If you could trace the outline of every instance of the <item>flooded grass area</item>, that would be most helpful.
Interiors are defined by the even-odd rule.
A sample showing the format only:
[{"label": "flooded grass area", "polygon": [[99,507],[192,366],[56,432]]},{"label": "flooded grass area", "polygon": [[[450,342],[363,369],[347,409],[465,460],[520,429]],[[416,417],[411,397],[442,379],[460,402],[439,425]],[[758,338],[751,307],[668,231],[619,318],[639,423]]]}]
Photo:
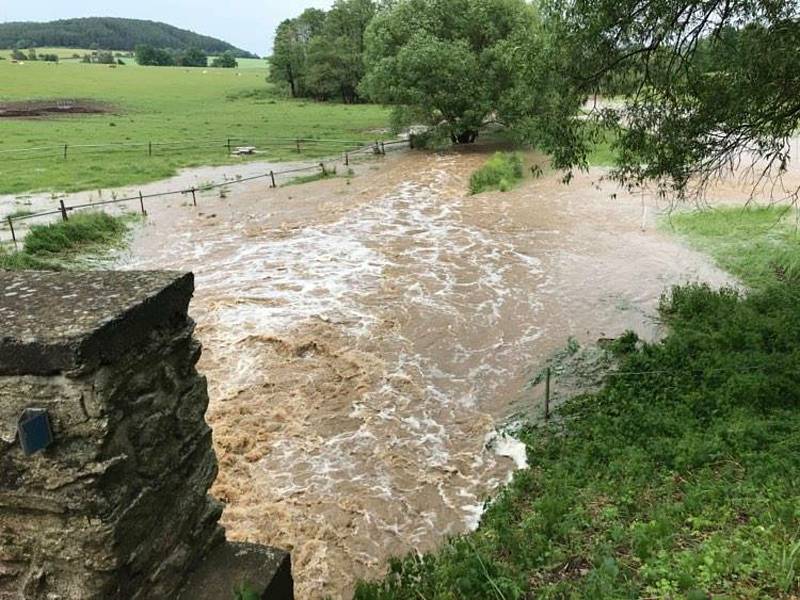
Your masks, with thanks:
[{"label": "flooded grass area", "polygon": [[525,462],[524,446],[513,438],[497,433],[521,404],[538,400],[526,385],[536,367],[571,337],[590,342],[632,329],[648,340],[659,334],[656,306],[665,286],[688,281],[726,282],[729,278],[702,256],[655,227],[658,206],[652,205],[644,230],[639,196],[610,199],[614,190],[596,186],[592,175],[580,176],[568,187],[554,174],[503,193],[469,194],[469,176],[490,154],[488,150],[434,154],[406,153],[386,160],[378,169],[363,165],[353,180],[336,178],[268,191],[261,186],[238,185],[226,198],[209,196],[195,212],[173,200],[153,207],[122,265],[126,268],[194,270],[197,278],[192,310],[204,351],[199,368],[209,377],[210,414],[221,471],[212,492],[228,504],[222,519],[231,537],[291,548],[299,598],[349,597],[356,579],[382,574],[390,556],[434,549],[448,537],[475,528],[488,498]]}]

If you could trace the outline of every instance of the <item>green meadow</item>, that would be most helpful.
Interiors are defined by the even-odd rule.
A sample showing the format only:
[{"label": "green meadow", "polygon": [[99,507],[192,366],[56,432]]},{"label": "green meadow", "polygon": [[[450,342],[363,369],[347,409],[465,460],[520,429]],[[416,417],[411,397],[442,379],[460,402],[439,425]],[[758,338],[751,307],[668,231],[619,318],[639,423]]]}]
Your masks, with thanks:
[{"label": "green meadow", "polygon": [[[265,150],[254,159],[286,160],[337,153],[341,146],[309,147],[297,155],[294,138],[369,141],[382,137],[389,120],[387,110],[373,105],[349,105],[290,100],[265,82],[267,71],[263,60],[242,60],[239,69],[164,67],[139,67],[128,58],[125,66],[94,65],[69,61],[58,63],[0,61],[0,102],[59,99],[87,99],[110,104],[110,112],[92,115],[0,119],[0,194],[20,194],[33,191],[70,192],[149,182],[170,176],[183,167],[226,164],[249,159],[231,158],[225,145],[229,137],[234,145],[256,145]],[[151,157],[147,146],[93,149],[76,147],[91,144],[141,143],[178,142],[169,146],[155,146]],[[16,153],[3,151],[20,148],[37,148],[45,146],[53,148]],[[81,54],[82,50],[60,49],[60,55]],[[68,145],[67,160],[62,146]]]}]

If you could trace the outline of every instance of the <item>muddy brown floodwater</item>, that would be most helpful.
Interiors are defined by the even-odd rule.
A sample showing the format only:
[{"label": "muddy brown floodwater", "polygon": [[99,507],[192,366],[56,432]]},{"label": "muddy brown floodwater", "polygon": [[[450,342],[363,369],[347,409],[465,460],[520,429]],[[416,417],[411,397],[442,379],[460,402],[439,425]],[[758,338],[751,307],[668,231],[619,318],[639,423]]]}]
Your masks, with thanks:
[{"label": "muddy brown floodwater", "polygon": [[487,156],[483,152],[430,155],[406,153],[361,170],[350,183],[339,179],[267,191],[263,184],[235,187],[227,198],[205,197],[199,209],[169,203],[151,207],[148,222],[137,234],[124,268],[184,269],[196,272],[196,295],[191,308],[205,350],[199,367],[208,376],[211,401],[209,412],[221,469],[212,493],[228,504],[222,519],[231,537],[291,548],[299,598],[350,597],[356,578],[382,575],[390,556],[433,549],[446,537],[476,527],[485,500],[525,462],[524,449],[512,438],[494,433],[521,399],[530,369],[573,336],[585,342],[633,329],[650,338],[657,334],[654,311],[661,292],[671,284],[697,279],[721,284],[728,279],[704,258],[652,227],[659,207],[651,203],[644,223],[640,197],[609,197],[613,189],[594,186],[595,172],[564,187],[554,174],[505,194],[465,195],[469,175]]}]

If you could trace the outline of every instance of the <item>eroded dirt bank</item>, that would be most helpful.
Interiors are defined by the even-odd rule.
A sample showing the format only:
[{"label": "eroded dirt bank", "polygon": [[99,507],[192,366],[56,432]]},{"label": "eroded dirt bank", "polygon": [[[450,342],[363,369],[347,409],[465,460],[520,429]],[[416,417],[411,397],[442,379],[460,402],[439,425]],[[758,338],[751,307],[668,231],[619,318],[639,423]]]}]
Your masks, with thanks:
[{"label": "eroded dirt bank", "polygon": [[530,367],[574,336],[587,342],[631,328],[649,337],[658,329],[651,317],[664,287],[691,279],[722,283],[727,278],[704,259],[652,227],[658,207],[650,205],[644,232],[641,198],[609,198],[613,189],[594,187],[593,176],[580,177],[566,188],[553,175],[509,193],[466,197],[467,177],[487,156],[473,152],[437,155],[407,154],[386,161],[377,171],[367,165],[351,183],[338,179],[266,192],[263,187],[238,186],[227,198],[207,198],[197,210],[176,204],[155,206],[135,241],[125,268],[189,269],[198,275],[192,310],[205,351],[199,368],[209,377],[212,422],[221,471],[213,493],[228,503],[223,519],[231,537],[291,547],[299,598],[349,597],[355,578],[382,574],[388,556],[432,548],[445,537],[476,525],[483,500],[505,481],[523,458],[512,440],[487,441],[521,395]]}]

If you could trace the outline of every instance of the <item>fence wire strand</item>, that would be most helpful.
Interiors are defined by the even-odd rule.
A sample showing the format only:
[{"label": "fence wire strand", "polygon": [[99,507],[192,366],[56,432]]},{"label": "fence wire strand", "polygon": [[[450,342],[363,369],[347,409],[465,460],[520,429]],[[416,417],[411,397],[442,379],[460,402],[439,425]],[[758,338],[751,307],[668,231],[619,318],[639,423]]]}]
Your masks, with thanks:
[{"label": "fence wire strand", "polygon": [[[274,184],[274,178],[279,176],[308,171],[320,170],[322,174],[326,172],[325,161],[340,161],[343,156],[329,157],[316,164],[277,171],[272,170],[256,175],[207,184],[199,187],[195,186],[185,189],[147,194],[138,193],[134,196],[104,200],[67,206],[62,203],[61,208],[16,216],[8,216],[0,223],[0,227],[10,230],[13,242],[17,242],[13,224],[22,221],[60,214],[66,219],[67,213],[77,210],[120,203],[137,201],[173,195],[195,194],[201,192],[255,180],[269,178]],[[344,148],[338,153],[346,157],[363,153],[378,154],[385,154],[386,146],[409,145],[409,140],[397,140],[399,141],[382,142],[378,141],[365,145],[359,142],[359,146]],[[345,143],[351,142],[328,140],[324,142]],[[98,145],[84,145],[85,148],[98,148]],[[275,138],[276,142],[283,143],[290,140],[282,140]],[[304,143],[312,140],[291,140]],[[25,160],[38,157],[28,157],[15,160]],[[58,148],[54,146],[47,149]]]}]

